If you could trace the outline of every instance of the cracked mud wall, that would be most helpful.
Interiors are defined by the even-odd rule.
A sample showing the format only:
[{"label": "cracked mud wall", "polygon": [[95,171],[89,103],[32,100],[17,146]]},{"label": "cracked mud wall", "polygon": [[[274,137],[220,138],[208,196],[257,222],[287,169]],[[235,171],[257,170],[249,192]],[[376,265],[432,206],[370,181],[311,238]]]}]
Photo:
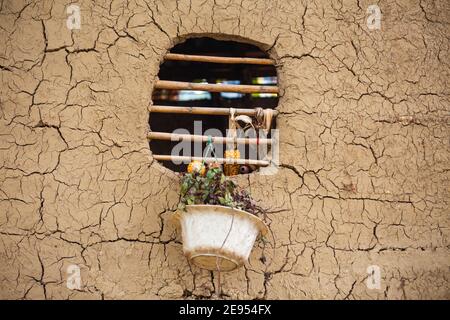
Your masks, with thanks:
[{"label": "cracked mud wall", "polygon": [[[152,88],[163,56],[173,45],[188,36],[203,35],[247,41],[258,45],[276,59],[282,93],[279,104],[280,154],[282,165],[276,176],[249,175],[238,179],[268,211],[268,221],[274,237],[254,248],[247,267],[222,276],[223,294],[231,298],[342,299],[375,299],[450,298],[449,205],[450,4],[447,0],[360,1],[232,1],[77,1],[81,9],[81,30],[66,29],[68,1],[30,1],[2,0],[0,10],[0,299],[101,299],[136,298],[153,299],[208,298],[214,293],[217,277],[188,264],[182,253],[181,242],[169,220],[178,200],[178,177],[153,161],[146,137]],[[366,23],[368,5],[377,3],[382,11],[381,30],[368,30]],[[74,264],[81,268],[81,290],[67,289],[67,266]],[[368,265],[380,266],[382,288],[369,290],[366,285]]]}]

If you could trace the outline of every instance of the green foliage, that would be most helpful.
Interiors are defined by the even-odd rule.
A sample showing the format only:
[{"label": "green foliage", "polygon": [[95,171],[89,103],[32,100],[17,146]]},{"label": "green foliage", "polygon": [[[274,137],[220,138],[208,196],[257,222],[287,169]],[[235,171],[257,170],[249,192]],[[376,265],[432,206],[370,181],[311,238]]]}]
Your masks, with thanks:
[{"label": "green foliage", "polygon": [[184,173],[181,180],[181,194],[179,208],[184,209],[186,205],[199,204],[221,205],[240,209],[256,215],[262,213],[263,211],[255,202],[245,190],[239,189],[235,183],[227,178],[224,174],[221,167],[214,167],[207,170],[206,174],[202,175],[197,172],[189,173]]}]

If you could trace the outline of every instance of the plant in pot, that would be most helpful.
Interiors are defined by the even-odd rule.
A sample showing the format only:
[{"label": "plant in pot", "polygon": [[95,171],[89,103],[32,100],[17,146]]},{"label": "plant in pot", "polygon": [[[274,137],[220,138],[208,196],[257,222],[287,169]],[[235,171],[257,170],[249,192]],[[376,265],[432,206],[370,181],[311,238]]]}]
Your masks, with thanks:
[{"label": "plant in pot", "polygon": [[207,169],[203,163],[197,163],[194,167],[190,167],[187,173],[182,174],[179,210],[175,213],[181,227],[184,255],[194,264],[202,268],[215,271],[231,271],[241,266],[247,261],[258,234],[265,235],[269,229],[257,215],[264,214],[264,210],[260,207],[256,203],[245,190],[241,189],[231,180],[225,176],[220,165],[212,162]]}]

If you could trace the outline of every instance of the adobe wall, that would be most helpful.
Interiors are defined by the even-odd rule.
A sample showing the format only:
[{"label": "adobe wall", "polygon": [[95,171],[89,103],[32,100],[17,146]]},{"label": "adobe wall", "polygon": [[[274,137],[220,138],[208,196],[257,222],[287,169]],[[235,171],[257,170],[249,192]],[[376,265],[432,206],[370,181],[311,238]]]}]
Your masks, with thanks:
[{"label": "adobe wall", "polygon": [[[228,298],[323,299],[376,299],[449,298],[449,199],[450,5],[448,1],[320,1],[221,1],[77,1],[81,8],[81,30],[71,30],[66,27],[68,1],[5,1],[0,5],[0,267],[0,298],[5,299],[101,299],[158,299],[207,298],[213,295],[218,277],[188,264],[183,255],[180,240],[169,219],[178,202],[178,177],[153,160],[146,137],[152,89],[163,55],[176,43],[189,36],[203,35],[251,42],[268,51],[278,64],[281,97],[279,104],[280,154],[282,166],[274,176],[253,175],[238,178],[269,212],[268,219],[273,236],[268,243],[259,242],[245,268],[222,276],[222,291]],[[366,9],[375,2],[382,10],[381,30],[368,30]],[[74,264],[81,268],[82,290],[67,289],[67,266]],[[381,272],[381,289],[368,289],[365,281],[369,265],[379,265]]]}]

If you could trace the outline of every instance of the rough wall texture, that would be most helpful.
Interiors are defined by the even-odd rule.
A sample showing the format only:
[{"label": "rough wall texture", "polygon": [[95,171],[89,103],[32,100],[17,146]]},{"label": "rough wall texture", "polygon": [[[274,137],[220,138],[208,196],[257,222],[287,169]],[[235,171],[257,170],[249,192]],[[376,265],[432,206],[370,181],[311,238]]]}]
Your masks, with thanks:
[{"label": "rough wall texture", "polygon": [[[449,205],[450,3],[446,0],[350,1],[251,1],[247,0],[183,1],[81,1],[81,30],[66,29],[68,1],[32,1],[2,0],[0,10],[0,298],[55,299],[98,298],[208,298],[213,295],[217,280],[213,274],[189,265],[182,254],[181,242],[168,218],[178,205],[178,177],[153,161],[146,138],[152,89],[163,54],[186,36],[207,35],[256,43],[277,60],[282,97],[278,103],[282,169],[275,176],[252,175],[240,178],[242,184],[248,185],[253,196],[269,209],[268,219],[273,236],[268,244],[259,243],[245,268],[222,276],[224,296],[229,298],[346,299],[450,298]],[[377,3],[383,12],[381,30],[369,31],[366,25],[368,5]],[[69,290],[66,286],[68,265],[81,266],[82,290]],[[365,283],[369,264],[381,267],[381,289],[369,290]]]}]

